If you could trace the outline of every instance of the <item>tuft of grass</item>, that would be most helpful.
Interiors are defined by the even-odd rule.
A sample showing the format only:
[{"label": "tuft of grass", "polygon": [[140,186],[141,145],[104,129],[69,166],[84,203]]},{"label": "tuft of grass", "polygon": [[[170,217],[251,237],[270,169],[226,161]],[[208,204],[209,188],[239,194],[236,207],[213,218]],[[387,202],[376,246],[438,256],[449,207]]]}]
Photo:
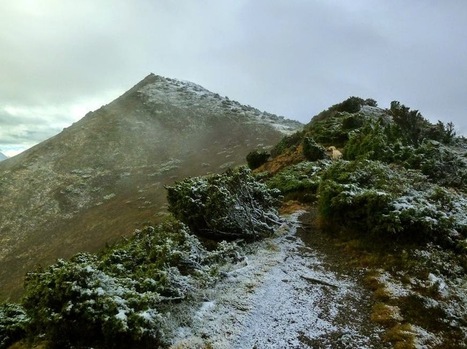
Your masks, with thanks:
[{"label": "tuft of grass", "polygon": [[387,330],[385,334],[383,339],[388,342],[392,343],[394,345],[394,349],[414,349],[416,348],[415,344],[416,336],[411,325],[407,323],[403,324],[398,324]]},{"label": "tuft of grass", "polygon": [[372,321],[387,327],[392,327],[399,323],[402,319],[399,307],[386,304],[382,302],[377,302],[373,307],[371,317]]}]

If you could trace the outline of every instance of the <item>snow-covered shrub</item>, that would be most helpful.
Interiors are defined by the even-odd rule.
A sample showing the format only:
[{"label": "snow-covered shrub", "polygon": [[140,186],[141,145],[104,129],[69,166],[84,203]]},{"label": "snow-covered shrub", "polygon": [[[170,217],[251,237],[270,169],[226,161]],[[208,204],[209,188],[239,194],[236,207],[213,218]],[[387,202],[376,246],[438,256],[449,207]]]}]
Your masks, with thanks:
[{"label": "snow-covered shrub", "polygon": [[345,159],[350,160],[361,159],[378,160],[391,163],[401,156],[405,149],[401,144],[391,137],[391,126],[383,124],[383,120],[367,120],[361,129],[353,131],[350,135],[349,139],[344,149],[344,155]]},{"label": "snow-covered shrub", "polygon": [[321,180],[321,175],[326,168],[332,163],[328,160],[320,160],[322,161],[310,162],[302,162],[298,164],[290,166],[277,173],[267,181],[267,185],[271,188],[280,190],[281,194],[285,196],[285,199],[291,199],[309,202],[315,200],[316,193]]},{"label": "snow-covered shrub", "polygon": [[26,332],[26,329],[29,323],[29,318],[26,313],[23,307],[18,304],[6,303],[0,305],[0,349],[8,348],[11,344],[20,339],[23,338]]},{"label": "snow-covered shrub", "polygon": [[61,260],[46,269],[41,269],[28,274],[24,306],[31,321],[27,331],[34,336],[41,336],[60,347],[97,345],[101,347],[120,348],[156,347],[167,340],[165,317],[166,305],[172,302],[178,302],[189,297],[197,287],[211,283],[221,262],[228,261],[237,248],[235,244],[224,243],[212,251],[207,251],[196,237],[188,232],[188,228],[182,223],[173,220],[169,220],[163,224],[139,231],[131,238],[120,242],[97,255],[82,253],[67,261]]},{"label": "snow-covered shrub", "polygon": [[425,140],[411,155],[407,160],[406,164],[412,168],[420,170],[434,182],[449,187],[460,188],[465,190],[467,185],[467,160],[464,156],[453,149],[436,141],[430,140]]},{"label": "snow-covered shrub", "polygon": [[24,304],[28,314],[31,318],[32,332],[38,335],[43,335],[58,346],[83,345],[92,345],[97,344],[109,347],[136,347],[148,342],[157,343],[160,335],[158,330],[162,320],[156,309],[157,305],[160,300],[159,294],[136,280],[132,279],[130,275],[112,276],[101,269],[96,256],[87,254],[80,254],[68,261],[60,260],[46,270],[28,274],[26,296]]},{"label": "snow-covered shrub", "polygon": [[430,180],[444,186],[465,189],[467,182],[467,161],[461,152],[452,147],[449,147],[435,140],[425,139],[417,146],[407,145],[400,133],[395,124],[383,124],[382,121],[376,122],[369,120],[361,129],[352,133],[344,149],[344,155],[347,160],[364,159],[377,160],[389,163],[397,163],[407,168],[419,170],[424,174],[428,176]]},{"label": "snow-covered shrub", "polygon": [[335,112],[328,116],[320,120],[313,120],[306,126],[307,136],[311,137],[317,142],[326,146],[333,145],[339,147],[343,147],[348,140],[349,132],[350,130],[343,127],[344,120],[345,120],[352,115],[347,112]]},{"label": "snow-covered shrub", "polygon": [[240,168],[236,170],[230,170],[223,174],[206,177],[198,177],[187,179],[167,188],[168,193],[169,211],[178,219],[187,224],[194,233],[216,239],[235,239],[242,238],[251,240],[271,234],[280,222],[276,209],[277,201],[275,197],[277,193],[255,179],[248,168]]},{"label": "snow-covered shrub", "polygon": [[416,171],[412,171],[378,162],[365,160],[366,161],[341,162],[333,164],[324,174],[318,191],[319,197],[319,210],[325,221],[342,226],[349,227],[356,231],[388,238],[415,241],[433,241],[456,248],[467,236],[467,220],[464,215],[467,210],[467,196],[451,191],[429,182],[425,176]]}]

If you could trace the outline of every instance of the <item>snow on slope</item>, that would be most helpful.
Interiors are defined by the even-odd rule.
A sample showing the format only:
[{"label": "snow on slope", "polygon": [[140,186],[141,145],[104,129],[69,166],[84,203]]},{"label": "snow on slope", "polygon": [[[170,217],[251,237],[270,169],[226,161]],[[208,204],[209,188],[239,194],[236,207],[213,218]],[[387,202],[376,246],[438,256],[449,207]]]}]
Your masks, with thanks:
[{"label": "snow on slope", "polygon": [[[184,109],[189,109],[195,111],[199,108],[208,109],[214,113],[227,113],[235,117],[249,119],[257,123],[269,124],[278,130],[286,134],[294,133],[301,125],[299,122],[286,119],[284,117],[261,111],[250,106],[246,106],[228,98],[212,92],[197,84],[188,81],[166,78],[159,76],[154,76],[155,80],[138,91],[147,100],[145,101],[157,109],[158,106],[169,105]],[[199,123],[203,121],[198,119]]]}]

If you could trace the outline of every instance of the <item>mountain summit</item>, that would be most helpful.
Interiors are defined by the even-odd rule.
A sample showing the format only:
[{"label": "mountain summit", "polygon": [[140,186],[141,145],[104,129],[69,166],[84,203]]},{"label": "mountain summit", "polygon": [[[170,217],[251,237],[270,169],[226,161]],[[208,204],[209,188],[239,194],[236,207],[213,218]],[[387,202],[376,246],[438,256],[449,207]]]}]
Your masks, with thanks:
[{"label": "mountain summit", "polygon": [[57,135],[14,157],[0,163],[0,299],[18,296],[24,274],[38,264],[46,265],[58,258],[66,258],[80,251],[94,251],[148,223],[157,221],[166,214],[165,186],[185,177],[225,171],[229,167],[244,163],[246,154],[253,149],[272,147],[286,134],[294,132],[301,127],[300,123],[246,106],[211,92],[196,84],[151,74],[117,99],[86,116]]}]

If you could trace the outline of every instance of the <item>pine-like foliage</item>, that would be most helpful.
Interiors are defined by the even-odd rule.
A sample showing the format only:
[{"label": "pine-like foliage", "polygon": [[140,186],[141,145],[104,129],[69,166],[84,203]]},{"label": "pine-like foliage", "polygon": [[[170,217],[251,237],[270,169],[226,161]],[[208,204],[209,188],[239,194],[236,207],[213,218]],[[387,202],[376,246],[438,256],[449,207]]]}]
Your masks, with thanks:
[{"label": "pine-like foliage", "polygon": [[236,170],[230,170],[223,174],[206,177],[189,178],[172,186],[167,188],[168,192],[169,211],[178,219],[188,225],[194,233],[214,239],[243,239],[252,240],[272,234],[274,230],[280,222],[275,207],[277,203],[277,191],[270,189],[255,179],[247,168],[240,168]]},{"label": "pine-like foliage", "polygon": [[156,347],[166,341],[167,305],[188,298],[197,289],[213,282],[217,267],[223,262],[227,261],[237,248],[236,244],[219,244],[217,249],[208,252],[196,237],[188,232],[188,228],[181,223],[169,221],[154,228],[150,227],[136,233],[131,239],[123,241],[99,255],[81,253],[68,260],[60,260],[51,266],[28,274],[26,285],[26,294],[23,306],[27,315],[27,320],[24,326],[32,337],[40,337],[49,341],[52,347],[60,348],[93,346],[101,348],[141,348]]}]

